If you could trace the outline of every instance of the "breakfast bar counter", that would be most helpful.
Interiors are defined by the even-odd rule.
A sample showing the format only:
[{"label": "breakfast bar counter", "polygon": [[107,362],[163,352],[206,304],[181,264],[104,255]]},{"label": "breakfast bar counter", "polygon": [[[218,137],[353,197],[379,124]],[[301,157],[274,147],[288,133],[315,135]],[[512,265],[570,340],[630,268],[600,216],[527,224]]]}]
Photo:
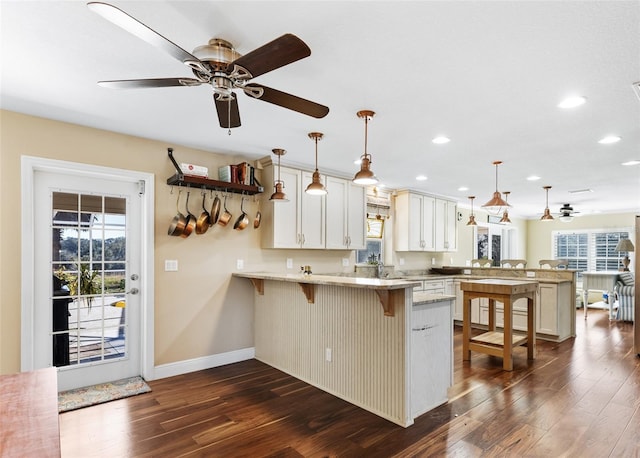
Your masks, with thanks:
[{"label": "breakfast bar counter", "polygon": [[285,274],[258,272],[249,273],[241,272],[232,275],[250,280],[254,290],[254,338],[255,358],[312,385],[404,427],[412,425],[415,417],[447,401],[447,390],[453,380],[453,324],[452,313],[455,296],[414,294],[414,287],[421,283],[415,281],[323,275]]}]

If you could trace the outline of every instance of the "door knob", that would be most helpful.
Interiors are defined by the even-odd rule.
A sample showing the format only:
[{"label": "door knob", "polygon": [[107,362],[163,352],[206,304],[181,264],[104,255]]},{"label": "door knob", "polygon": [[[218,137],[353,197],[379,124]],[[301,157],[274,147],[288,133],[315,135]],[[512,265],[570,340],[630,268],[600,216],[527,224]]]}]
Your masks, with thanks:
[{"label": "door knob", "polygon": [[137,288],[132,288],[131,290],[125,293],[126,294],[130,294],[135,295],[139,293],[139,289]]}]

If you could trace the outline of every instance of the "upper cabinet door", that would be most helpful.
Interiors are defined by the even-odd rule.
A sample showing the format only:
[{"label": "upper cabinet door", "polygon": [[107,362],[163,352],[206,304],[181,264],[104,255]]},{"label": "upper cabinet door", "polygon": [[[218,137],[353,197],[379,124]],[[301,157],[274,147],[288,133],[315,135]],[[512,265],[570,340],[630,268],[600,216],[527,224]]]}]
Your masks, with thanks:
[{"label": "upper cabinet door", "polygon": [[428,251],[436,251],[435,241],[436,199],[429,196],[422,196],[423,200],[423,216],[422,220],[423,240],[423,250]]},{"label": "upper cabinet door", "polygon": [[353,184],[347,180],[348,186],[347,224],[348,230],[348,248],[355,250],[366,248],[366,191],[365,187]]},{"label": "upper cabinet door", "polygon": [[326,202],[326,249],[346,249],[348,246],[348,211],[347,207],[348,197],[348,182],[343,179],[331,177],[327,177],[325,185],[327,189]]},{"label": "upper cabinet door", "polygon": [[312,181],[312,172],[301,172],[302,182],[300,196],[300,211],[297,213],[300,215],[301,239],[301,247],[309,249],[321,249],[325,248],[325,196],[313,195],[307,194],[304,190],[308,184]]},{"label": "upper cabinet door", "polygon": [[301,241],[300,211],[301,203],[299,198],[301,189],[301,175],[299,171],[282,167],[280,171],[280,178],[284,183],[284,192],[287,196],[288,202],[275,201],[271,202],[267,201],[265,206],[271,210],[269,213],[271,217],[266,222],[265,226],[270,226],[270,236],[265,232],[268,238],[267,242],[264,246],[275,248],[299,248]]}]

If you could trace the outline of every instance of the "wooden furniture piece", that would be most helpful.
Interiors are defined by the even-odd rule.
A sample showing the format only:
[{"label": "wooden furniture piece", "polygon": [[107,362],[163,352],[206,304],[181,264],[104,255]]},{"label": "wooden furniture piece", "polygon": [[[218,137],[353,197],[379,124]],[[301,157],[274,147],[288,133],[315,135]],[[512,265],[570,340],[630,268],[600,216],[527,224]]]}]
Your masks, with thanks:
[{"label": "wooden furniture piece", "polygon": [[613,321],[613,313],[614,291],[616,283],[619,279],[620,272],[614,271],[595,271],[593,272],[582,272],[582,282],[584,311],[584,318],[587,319],[587,310],[589,290],[600,290],[608,294],[609,315],[609,319]]},{"label": "wooden furniture piece", "polygon": [[2,424],[0,428],[0,455],[10,457],[14,456],[35,457],[43,458],[48,457],[60,457],[60,442],[58,416],[57,370],[52,367],[34,371],[0,376],[0,416]]},{"label": "wooden furniture piece", "polygon": [[540,260],[539,263],[539,267],[541,268],[545,268],[545,266],[549,266],[546,268],[554,269],[558,269],[562,268],[567,269],[568,267],[568,261],[566,260]]},{"label": "wooden furniture piece", "polygon": [[505,259],[500,261],[501,267],[506,268],[526,268],[527,262],[525,259]]},{"label": "wooden furniture piece", "polygon": [[[498,279],[486,279],[474,281],[465,281],[460,284],[463,294],[463,360],[470,361],[471,351],[476,351],[503,358],[503,370],[513,371],[512,348],[526,343],[528,359],[535,359],[535,331],[536,295],[538,287],[538,282]],[[475,337],[471,337],[471,301],[477,298],[489,298],[489,318],[488,331]],[[520,298],[527,298],[527,335],[514,334],[512,326],[513,320],[513,302]],[[495,301],[501,301],[504,305],[504,327],[502,332],[496,330],[496,310]]]}]

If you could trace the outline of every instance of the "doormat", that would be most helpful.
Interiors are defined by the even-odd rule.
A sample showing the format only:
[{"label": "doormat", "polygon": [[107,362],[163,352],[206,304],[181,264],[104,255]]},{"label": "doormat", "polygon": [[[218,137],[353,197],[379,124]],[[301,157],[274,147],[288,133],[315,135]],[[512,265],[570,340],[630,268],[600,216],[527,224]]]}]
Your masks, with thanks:
[{"label": "doormat", "polygon": [[107,402],[149,392],[152,390],[140,376],[129,378],[111,382],[65,391],[58,394],[59,413]]}]

